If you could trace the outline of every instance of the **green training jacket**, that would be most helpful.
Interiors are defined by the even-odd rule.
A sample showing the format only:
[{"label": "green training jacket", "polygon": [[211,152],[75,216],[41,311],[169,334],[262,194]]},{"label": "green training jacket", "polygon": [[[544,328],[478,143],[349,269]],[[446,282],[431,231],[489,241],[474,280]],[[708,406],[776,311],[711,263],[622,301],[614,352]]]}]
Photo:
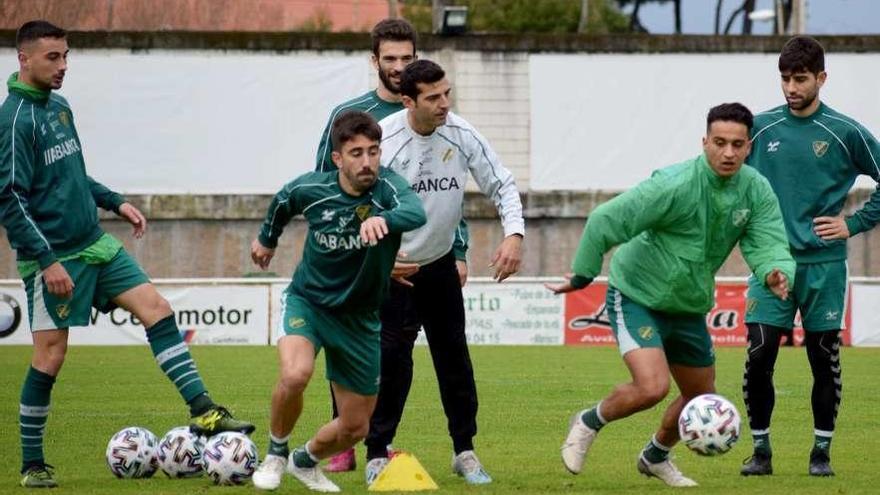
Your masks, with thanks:
[{"label": "green training jacket", "polygon": [[8,79],[9,94],[0,109],[0,210],[9,241],[20,261],[35,261],[44,269],[61,257],[77,253],[102,237],[96,206],[116,213],[125,199],[87,176],[80,142],[70,107],[64,98],[50,91],[42,91],[20,82],[16,72]]},{"label": "green training jacket", "polygon": [[707,313],[714,304],[714,276],[738,241],[746,262],[762,282],[773,269],[780,269],[793,284],[795,263],[791,256],[777,199],[766,179],[753,169],[745,166],[730,179],[721,178],[712,171],[705,156],[701,155],[693,159],[655,171],[651,178],[596,208],[588,219],[573,264],[573,273],[586,277],[595,277],[600,273],[604,254],[614,246],[622,244],[612,257],[608,282],[628,297],[649,308],[672,313]]},{"label": "green training jacket", "polygon": [[846,240],[823,241],[813,230],[815,216],[839,216],[843,211],[848,194],[859,174],[869,175],[878,185],[868,200],[854,215],[845,218],[851,236],[872,229],[880,220],[880,145],[875,137],[857,122],[821,103],[816,111],[808,117],[799,117],[792,114],[786,104],[755,116],[752,150],[747,162],[768,179],[779,200],[793,256],[799,263],[812,263],[845,260],[847,256]]},{"label": "green training jacket", "polygon": [[[402,233],[422,226],[426,221],[425,212],[418,197],[411,189],[404,178],[385,167],[380,167],[376,183],[361,196],[350,196],[338,184],[339,171],[306,173],[283,187],[273,198],[259,234],[259,241],[264,247],[275,248],[285,226],[295,215],[303,214],[309,226],[303,249],[303,257],[296,269],[289,290],[324,308],[336,308],[355,311],[376,311],[384,299],[390,280],[390,274],[400,246]],[[384,216],[389,232],[375,247],[364,243],[359,235],[361,223],[370,216]]]}]

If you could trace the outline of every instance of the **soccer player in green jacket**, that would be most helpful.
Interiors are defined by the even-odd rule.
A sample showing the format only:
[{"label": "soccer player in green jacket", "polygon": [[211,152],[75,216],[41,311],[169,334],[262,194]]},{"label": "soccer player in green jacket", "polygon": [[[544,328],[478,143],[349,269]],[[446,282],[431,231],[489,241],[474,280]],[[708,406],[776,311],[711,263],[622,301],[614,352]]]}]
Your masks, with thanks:
[{"label": "soccer player in green jacket", "polygon": [[50,407],[50,393],[65,358],[69,326],[88,326],[92,306],[106,312],[118,306],[132,312],[145,326],[147,339],[158,364],[190,407],[192,431],[206,435],[229,430],[251,433],[254,425],[233,419],[228,411],[211,400],[181,335],[170,304],[160,295],[133,258],[123,248],[121,242],[100,228],[96,206],[115,213],[134,226],[134,238],[140,238],[146,230],[146,218],[121,196],[87,176],[80,142],[69,103],[54,91],[61,88],[67,69],[68,47],[64,30],[44,21],[32,21],[20,26],[16,40],[20,70],[8,79],[9,94],[0,109],[0,211],[9,242],[17,252],[18,268],[26,289],[34,347],[32,361],[22,388],[19,417],[22,452],[22,487],[57,487],[52,468],[44,460],[43,439]]},{"label": "soccer player in green jacket", "polygon": [[[272,201],[259,234],[252,244],[252,260],[263,269],[267,268],[284,227],[295,215],[303,214],[309,226],[302,259],[285,294],[282,322],[285,334],[278,341],[280,376],[272,396],[269,451],[253,478],[255,487],[273,490],[279,486],[285,468],[313,491],[340,491],[317,466],[318,461],[351,447],[366,436],[377,396],[380,371],[380,331],[379,308],[387,293],[391,274],[404,232],[416,229],[427,221],[419,199],[404,178],[385,167],[379,168],[381,129],[373,118],[365,113],[356,111],[343,114],[333,123],[331,139],[337,171],[307,173],[284,186]],[[287,441],[303,408],[303,393],[313,373],[316,355],[324,347],[328,377],[338,405],[339,416],[326,424],[306,443],[290,453]]]},{"label": "soccer player in green jacket", "polygon": [[575,475],[581,471],[589,448],[604,425],[657,405],[669,393],[670,373],[679,390],[679,396],[667,407],[659,428],[638,456],[637,469],[644,475],[657,477],[672,487],[696,486],[696,482],[684,476],[668,459],[670,449],[679,441],[677,419],[684,405],[695,396],[714,392],[714,351],[706,326],[706,314],[714,304],[714,276],[737,243],[745,259],[762,284],[779,299],[787,298],[789,281],[794,277],[795,262],[790,255],[778,202],[767,180],[751,168],[742,166],[750,148],[749,133],[754,119],[748,109],[739,103],[717,105],[709,111],[703,146],[704,153],[693,159],[656,171],[652,177],[595,209],[589,216],[572,267],[573,274],[565,284],[547,286],[557,294],[584,288],[600,273],[604,254],[616,245],[620,245],[611,260],[606,306],[612,330],[633,381],[618,386],[595,406],[575,414],[562,450],[563,465]]},{"label": "soccer player in green jacket", "polygon": [[829,452],[842,392],[839,346],[846,311],[848,279],[846,239],[871,229],[880,221],[880,185],[861,208],[850,216],[842,215],[847,196],[858,175],[867,175],[880,183],[880,143],[863,126],[820,101],[819,92],[828,77],[824,69],[824,50],[816,40],[803,35],[789,40],[782,49],[778,63],[786,104],[756,116],[749,164],[766,177],[778,196],[792,254],[797,264],[791,299],[784,301],[775,300],[754,278],[750,279],[746,318],[749,342],[744,374],[743,393],[754,442],[754,454],[741,470],[742,475],[772,475],[770,436],[770,422],[775,400],[773,373],[782,331],[792,328],[796,311],[800,312],[808,358],[813,377],[812,402],[814,441],[809,458],[809,474],[815,476],[833,476]]},{"label": "soccer player in green jacket", "polygon": [[[333,122],[345,112],[356,110],[366,112],[379,121],[392,114],[404,110],[400,88],[401,74],[406,66],[416,60],[417,34],[411,24],[402,19],[388,18],[377,23],[371,31],[372,52],[371,63],[378,76],[378,86],[364,94],[340,104],[333,109],[321,137],[316,158],[316,172],[336,171],[336,166],[331,157],[331,130]],[[467,256],[469,233],[466,221],[462,219],[457,229],[453,245],[453,251],[461,285],[465,285],[468,274]],[[356,467],[354,448],[333,456],[327,464],[326,471],[331,472],[353,471]],[[394,271],[394,275],[409,274],[418,269],[418,265],[401,260]],[[397,354],[396,349],[390,349],[382,354],[387,359],[393,359]],[[331,390],[334,419],[338,414],[338,409]],[[395,345],[390,342],[384,342],[384,347]]]}]

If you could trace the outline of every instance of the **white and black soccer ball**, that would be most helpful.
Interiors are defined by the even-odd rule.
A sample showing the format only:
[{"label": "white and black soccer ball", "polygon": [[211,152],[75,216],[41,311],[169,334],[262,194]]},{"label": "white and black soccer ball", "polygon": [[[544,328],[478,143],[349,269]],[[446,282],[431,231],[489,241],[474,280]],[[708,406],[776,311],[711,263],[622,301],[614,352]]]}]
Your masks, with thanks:
[{"label": "white and black soccer ball", "polygon": [[208,439],[203,455],[205,471],[217,485],[237,485],[246,482],[252,475],[257,466],[258,460],[258,454],[256,446],[248,436],[235,432],[223,432]]},{"label": "white and black soccer ball", "polygon": [[169,478],[187,478],[200,476],[204,474],[203,454],[205,446],[204,438],[191,433],[188,427],[176,427],[167,432],[165,436],[160,440],[157,449],[157,458],[159,467]]},{"label": "white and black soccer ball", "polygon": [[736,407],[729,401],[720,395],[712,394],[704,394],[694,398],[686,404],[680,415],[678,423],[680,438],[687,447],[700,455],[711,456],[727,453],[739,439],[741,419]]},{"label": "white and black soccer ball", "polygon": [[117,478],[149,478],[156,472],[158,465],[156,454],[156,448],[158,444],[158,439],[153,433],[145,428],[137,427],[127,427],[113,435],[108,444],[106,451],[106,458],[109,469]]}]

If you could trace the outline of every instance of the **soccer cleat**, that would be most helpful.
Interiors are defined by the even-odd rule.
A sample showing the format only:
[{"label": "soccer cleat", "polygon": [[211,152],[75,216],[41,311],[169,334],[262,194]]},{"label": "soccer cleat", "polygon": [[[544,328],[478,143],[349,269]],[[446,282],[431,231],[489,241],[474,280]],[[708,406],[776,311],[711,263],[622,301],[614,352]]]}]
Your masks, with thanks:
[{"label": "soccer cleat", "polygon": [[256,488],[266,490],[275,490],[280,486],[282,477],[287,463],[287,458],[278,455],[268,454],[264,459],[252,476],[253,483]]},{"label": "soccer cleat", "polygon": [[298,467],[294,459],[294,455],[298,449],[289,454],[289,461],[287,465],[288,472],[296,478],[310,490],[320,492],[341,492],[340,488],[325,476],[323,472],[317,464],[311,467]]},{"label": "soccer cleat", "polygon": [[772,464],[770,455],[755,451],[753,455],[745,460],[741,469],[740,474],[744,476],[754,476],[771,475],[773,472]]},{"label": "soccer cleat", "polygon": [[343,472],[354,471],[356,467],[355,450],[352,448],[341,452],[331,457],[325,469],[326,472]]},{"label": "soccer cleat", "polygon": [[464,478],[467,483],[471,485],[480,485],[492,483],[492,479],[484,469],[476,455],[472,450],[467,450],[455,455],[453,453],[452,464],[452,468],[453,472]]},{"label": "soccer cleat", "polygon": [[248,435],[256,429],[253,424],[235,419],[232,415],[225,407],[219,406],[214,406],[206,412],[198,416],[191,418],[190,431],[196,435],[209,437],[221,432],[228,431],[237,432]]},{"label": "soccer cleat", "polygon": [[564,466],[567,470],[573,474],[580,474],[586,459],[587,453],[593,442],[598,432],[589,427],[583,422],[582,416],[586,411],[586,409],[575,414],[570,421],[570,428],[566,439],[561,448],[561,454]]},{"label": "soccer cleat", "polygon": [[827,450],[813,449],[810,454],[809,471],[809,475],[812,476],[825,477],[834,476],[835,474],[830,465],[830,458]]},{"label": "soccer cleat", "polygon": [[24,475],[20,483],[22,487],[29,488],[53,488],[58,486],[58,485],[54,478],[53,466],[46,464],[32,465],[23,473]]},{"label": "soccer cleat", "polygon": [[671,487],[691,487],[699,485],[695,481],[684,476],[678,468],[668,459],[662,462],[656,463],[650,463],[640,454],[637,464],[638,471],[648,477],[657,477]]},{"label": "soccer cleat", "polygon": [[389,461],[389,458],[382,457],[378,457],[369,460],[365,467],[365,482],[368,487],[375,481],[387,465]]}]

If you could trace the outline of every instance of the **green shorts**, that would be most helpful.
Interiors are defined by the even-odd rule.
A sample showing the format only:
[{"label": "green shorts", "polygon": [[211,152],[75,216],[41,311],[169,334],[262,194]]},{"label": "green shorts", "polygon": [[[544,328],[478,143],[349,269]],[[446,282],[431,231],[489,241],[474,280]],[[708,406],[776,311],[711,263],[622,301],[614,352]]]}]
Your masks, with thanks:
[{"label": "green shorts", "polygon": [[374,395],[378,393],[380,374],[380,323],[378,310],[374,311],[352,313],[348,312],[335,312],[318,307],[300,296],[286,291],[284,300],[283,317],[283,328],[285,335],[297,335],[305,337],[314,345],[316,354],[323,348],[325,349],[326,371],[326,378],[360,395]]},{"label": "green shorts", "polygon": [[90,325],[92,306],[105,313],[116,307],[112,299],[134,287],[149,282],[149,279],[134,259],[124,249],[120,249],[113,258],[103,263],[86,263],[80,258],[69,259],[61,262],[74,283],[73,297],[65,300],[50,293],[42,280],[42,270],[23,279],[27,296],[30,324],[32,331],[46,330]]},{"label": "green shorts", "polygon": [[678,314],[659,311],[646,307],[630,299],[614,287],[609,285],[606,294],[606,303],[608,317],[622,356],[634,349],[647,348],[660,348],[664,350],[668,363],[694,367],[707,367],[714,365],[715,355],[710,336],[707,329],[705,315],[697,314]]},{"label": "green shorts", "polygon": [[803,328],[807,331],[820,332],[844,328],[848,285],[848,267],[845,260],[831,262],[804,264],[797,265],[794,283],[787,300],[781,300],[753,275],[748,280],[749,287],[745,323],[759,323],[792,329],[796,311],[800,311]]}]

